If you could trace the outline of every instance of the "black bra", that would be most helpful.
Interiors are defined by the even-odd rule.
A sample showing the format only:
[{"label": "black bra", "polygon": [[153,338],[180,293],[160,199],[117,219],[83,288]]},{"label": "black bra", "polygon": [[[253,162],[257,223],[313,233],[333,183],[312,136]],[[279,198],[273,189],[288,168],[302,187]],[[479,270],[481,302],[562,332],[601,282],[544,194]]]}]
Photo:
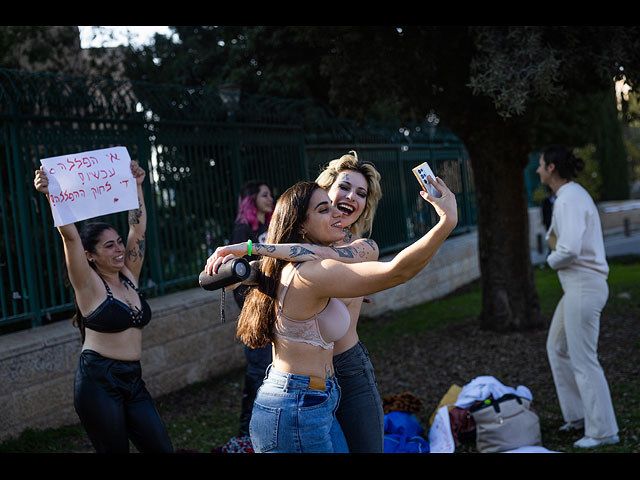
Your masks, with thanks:
[{"label": "black bra", "polygon": [[148,324],[151,318],[151,311],[149,306],[143,296],[128,278],[124,275],[120,273],[120,278],[122,279],[138,293],[141,303],[142,310],[137,308],[135,312],[126,304],[114,297],[107,283],[101,277],[106,289],[107,297],[103,303],[90,314],[86,317],[82,317],[82,326],[103,333],[115,333],[120,332],[132,327],[141,329]]}]

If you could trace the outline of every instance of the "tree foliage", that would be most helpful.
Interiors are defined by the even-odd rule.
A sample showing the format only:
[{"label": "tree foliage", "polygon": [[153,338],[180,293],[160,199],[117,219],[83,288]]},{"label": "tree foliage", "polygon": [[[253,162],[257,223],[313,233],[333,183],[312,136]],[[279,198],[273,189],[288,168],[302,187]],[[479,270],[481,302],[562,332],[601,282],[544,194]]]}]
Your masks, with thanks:
[{"label": "tree foliage", "polygon": [[71,73],[79,64],[80,60],[75,53],[80,50],[80,41],[77,27],[69,26],[48,27],[36,26],[1,26],[0,31],[0,67],[18,70],[45,70]]},{"label": "tree foliage", "polygon": [[[420,121],[435,114],[463,140],[470,154],[478,203],[479,258],[483,283],[483,312],[480,319],[484,327],[499,330],[534,328],[542,325],[530,260],[524,172],[529,153],[549,142],[561,142],[576,147],[594,143],[602,164],[623,158],[612,89],[614,79],[623,74],[632,87],[640,78],[640,27],[598,26],[400,26],[174,27],[181,41],[173,45],[161,42],[144,53],[147,62],[132,67],[149,66],[148,79],[171,79],[213,87],[230,81],[249,91],[283,97],[309,97],[328,105],[342,117],[358,120],[389,120]],[[607,192],[612,183],[625,183],[624,179],[607,179],[603,169],[603,184]]]}]

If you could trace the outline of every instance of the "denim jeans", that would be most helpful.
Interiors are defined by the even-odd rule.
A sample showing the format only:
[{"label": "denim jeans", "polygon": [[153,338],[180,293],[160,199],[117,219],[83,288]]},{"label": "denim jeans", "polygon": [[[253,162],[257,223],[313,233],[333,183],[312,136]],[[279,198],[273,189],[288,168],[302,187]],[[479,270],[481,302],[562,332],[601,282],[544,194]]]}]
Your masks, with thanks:
[{"label": "denim jeans", "polygon": [[348,350],[333,357],[335,373],[341,387],[341,397],[336,416],[344,433],[351,453],[383,453],[384,437],[384,416],[381,398],[378,391],[373,369],[368,352],[362,343],[358,343]]},{"label": "denim jeans", "polygon": [[340,399],[340,388],[336,379],[327,379],[324,391],[309,388],[309,377],[277,371],[270,366],[262,385],[258,390],[254,404],[250,425],[251,442],[256,453],[348,453],[344,435],[335,417],[335,413]]},{"label": "denim jeans", "polygon": [[253,349],[245,346],[245,357],[247,361],[247,366],[244,379],[244,384],[242,398],[239,436],[249,436],[249,425],[256,393],[263,381],[267,367],[272,363],[272,349],[270,344],[268,346]]}]

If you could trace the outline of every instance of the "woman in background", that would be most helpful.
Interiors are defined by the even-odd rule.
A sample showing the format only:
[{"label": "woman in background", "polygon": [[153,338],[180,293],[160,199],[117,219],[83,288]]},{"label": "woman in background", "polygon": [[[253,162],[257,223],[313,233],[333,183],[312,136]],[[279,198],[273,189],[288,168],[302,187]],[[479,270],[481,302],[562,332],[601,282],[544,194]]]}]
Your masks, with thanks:
[{"label": "woman in background", "polygon": [[564,431],[584,429],[584,437],[574,443],[575,447],[588,448],[619,442],[618,429],[607,381],[597,356],[600,315],[608,297],[607,279],[609,270],[605,255],[603,236],[598,211],[589,193],[573,180],[584,167],[584,161],[575,157],[565,146],[557,145],[546,148],[540,158],[537,171],[542,184],[549,186],[556,197],[554,204],[551,223],[546,237],[552,251],[547,258],[548,265],[557,271],[563,290],[563,295],[554,312],[547,340],[547,351],[560,405],[566,424],[560,428]]},{"label": "woman in background", "polygon": [[[273,200],[269,186],[261,181],[253,180],[243,184],[238,199],[238,211],[230,241],[232,244],[251,240],[254,244],[263,243],[266,238],[266,233],[273,210]],[[244,350],[247,363],[244,379],[240,418],[239,437],[249,437],[249,425],[253,403],[258,388],[261,384],[266,370],[272,359],[270,346],[251,348],[245,345]],[[234,299],[241,311],[248,288],[246,285],[241,285],[233,290]],[[244,256],[250,261],[259,259],[256,255]]]}]

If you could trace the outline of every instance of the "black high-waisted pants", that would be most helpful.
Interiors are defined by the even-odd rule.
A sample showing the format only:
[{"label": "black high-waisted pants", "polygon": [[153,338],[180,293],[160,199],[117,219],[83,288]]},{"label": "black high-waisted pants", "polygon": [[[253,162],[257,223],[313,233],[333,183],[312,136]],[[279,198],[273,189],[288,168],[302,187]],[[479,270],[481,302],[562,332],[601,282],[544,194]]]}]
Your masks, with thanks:
[{"label": "black high-waisted pants", "polygon": [[123,361],[106,358],[91,350],[85,350],[81,352],[76,372],[74,388],[74,407],[93,445],[98,453],[129,453],[129,438],[139,451],[145,453],[169,453],[173,451],[170,438],[141,376],[141,366],[139,361]]}]

